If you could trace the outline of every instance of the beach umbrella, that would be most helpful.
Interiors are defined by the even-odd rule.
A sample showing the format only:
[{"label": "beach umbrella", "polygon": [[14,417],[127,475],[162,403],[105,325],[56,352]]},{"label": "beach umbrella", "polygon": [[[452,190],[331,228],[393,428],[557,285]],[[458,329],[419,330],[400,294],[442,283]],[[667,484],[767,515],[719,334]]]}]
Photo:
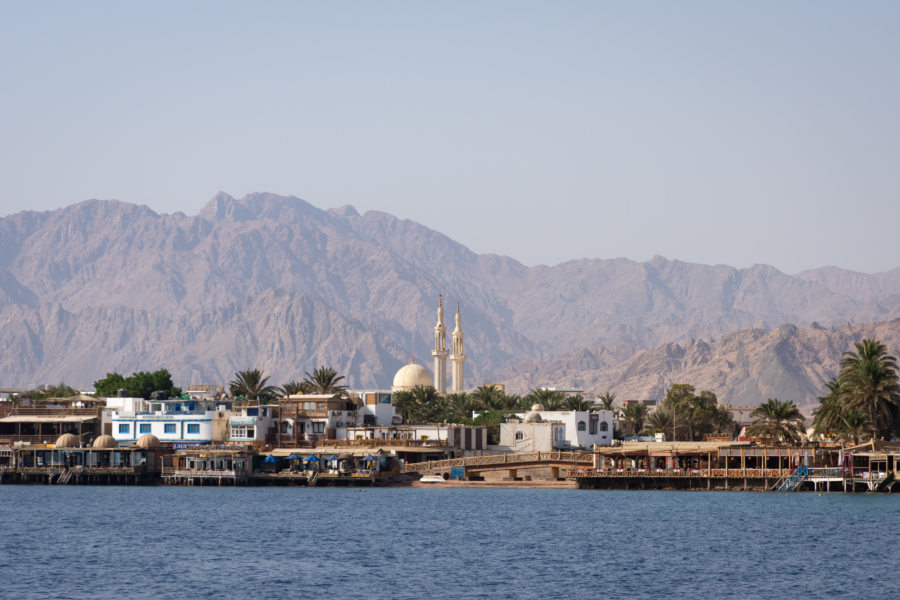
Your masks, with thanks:
[{"label": "beach umbrella", "polygon": [[278,462],[278,458],[273,455],[270,454],[263,459],[263,462],[268,463],[273,463]]},{"label": "beach umbrella", "polygon": [[306,460],[307,463],[312,462],[319,462],[320,460],[317,456],[313,455],[309,457]]},{"label": "beach umbrella", "polygon": [[377,461],[379,459],[378,458],[370,454],[366,456],[362,459],[365,462],[373,461]]},{"label": "beach umbrella", "polygon": [[293,454],[291,454],[284,459],[286,460],[302,460],[302,457],[292,453]]},{"label": "beach umbrella", "polygon": [[339,460],[339,457],[335,454],[333,454],[326,459],[326,461],[335,461]]}]

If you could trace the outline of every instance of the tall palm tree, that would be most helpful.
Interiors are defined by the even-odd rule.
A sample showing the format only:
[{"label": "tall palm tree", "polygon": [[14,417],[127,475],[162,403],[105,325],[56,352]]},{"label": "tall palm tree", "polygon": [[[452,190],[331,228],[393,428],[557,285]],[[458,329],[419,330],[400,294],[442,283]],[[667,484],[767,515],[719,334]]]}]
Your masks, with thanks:
[{"label": "tall palm tree", "polygon": [[770,398],[754,410],[750,415],[756,419],[747,429],[747,434],[751,436],[769,437],[786,442],[799,442],[801,435],[804,418],[793,402]]},{"label": "tall palm tree", "polygon": [[643,430],[648,414],[648,406],[642,402],[633,402],[623,409],[622,414],[623,418],[632,424],[633,434],[637,435]]},{"label": "tall palm tree", "polygon": [[277,393],[277,387],[267,385],[269,377],[264,377],[262,371],[258,369],[250,369],[235,373],[235,379],[229,382],[229,390],[233,398],[240,396],[250,400],[254,400],[261,404],[276,397]]},{"label": "tall palm tree", "polygon": [[891,433],[895,413],[900,407],[900,384],[898,380],[896,359],[888,354],[885,345],[873,339],[865,339],[855,345],[857,351],[846,351],[841,362],[840,381],[840,396],[845,410],[853,410],[863,414],[875,425],[878,435],[885,436]]},{"label": "tall palm tree", "polygon": [[825,436],[839,433],[843,424],[841,418],[843,410],[843,402],[841,396],[840,382],[839,379],[833,379],[826,383],[827,391],[825,395],[819,398],[820,405],[814,412],[813,420],[814,434],[817,436]]},{"label": "tall palm tree", "polygon": [[602,410],[613,411],[615,415],[616,410],[614,406],[614,402],[617,394],[610,392],[612,391],[608,391],[598,397],[599,402]]},{"label": "tall palm tree", "polygon": [[474,398],[469,394],[463,392],[451,394],[447,397],[448,415],[453,418],[449,420],[458,421],[469,420],[473,418],[473,412],[478,411],[481,407],[479,401]]},{"label": "tall palm tree", "polygon": [[330,367],[323,366],[313,370],[312,374],[307,372],[303,383],[309,386],[309,393],[328,394],[343,394],[346,390],[346,386],[339,384],[344,378],[343,374],[339,376],[335,370]]}]

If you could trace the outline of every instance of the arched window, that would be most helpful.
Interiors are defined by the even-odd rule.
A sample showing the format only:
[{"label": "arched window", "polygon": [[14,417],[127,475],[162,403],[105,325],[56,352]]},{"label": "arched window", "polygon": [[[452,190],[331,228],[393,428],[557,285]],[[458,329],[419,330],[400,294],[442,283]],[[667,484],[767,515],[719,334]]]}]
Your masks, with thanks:
[{"label": "arched window", "polygon": [[583,421],[579,421],[577,425],[578,432],[579,431],[586,431],[586,423]]},{"label": "arched window", "polygon": [[601,421],[600,426],[600,430],[604,432],[608,431],[608,423],[605,421]]},{"label": "arched window", "polygon": [[519,441],[520,440],[524,439],[524,435],[523,432],[516,432],[515,436],[515,440]]}]

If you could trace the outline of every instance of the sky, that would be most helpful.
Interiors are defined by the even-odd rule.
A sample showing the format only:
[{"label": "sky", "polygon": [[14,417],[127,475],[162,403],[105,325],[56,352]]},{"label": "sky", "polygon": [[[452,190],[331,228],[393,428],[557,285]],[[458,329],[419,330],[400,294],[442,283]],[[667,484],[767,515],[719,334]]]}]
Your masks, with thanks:
[{"label": "sky", "polygon": [[377,210],[422,223],[479,252],[507,255],[533,266],[583,258],[670,259],[745,267],[764,262],[789,273],[830,265],[871,273],[900,267],[900,67],[900,2],[597,2],[164,2],[3,2],[0,12],[0,217],[24,210],[51,210],[96,197],[143,204],[158,212],[195,214],[220,190],[237,197],[256,191],[298,196],[323,209],[350,204],[360,211]]}]

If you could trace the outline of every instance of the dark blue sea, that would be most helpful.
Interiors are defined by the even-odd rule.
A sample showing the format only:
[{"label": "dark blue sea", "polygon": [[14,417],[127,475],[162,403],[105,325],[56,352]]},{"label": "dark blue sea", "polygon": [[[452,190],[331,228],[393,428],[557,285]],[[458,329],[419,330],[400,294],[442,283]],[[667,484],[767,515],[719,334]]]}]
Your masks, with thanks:
[{"label": "dark blue sea", "polygon": [[790,494],[725,492],[652,492],[501,489],[400,489],[107,487],[0,486],[0,599],[58,598],[63,599],[300,598],[334,599],[421,598],[771,598],[820,597],[896,598],[895,577],[900,560],[900,495]]}]

